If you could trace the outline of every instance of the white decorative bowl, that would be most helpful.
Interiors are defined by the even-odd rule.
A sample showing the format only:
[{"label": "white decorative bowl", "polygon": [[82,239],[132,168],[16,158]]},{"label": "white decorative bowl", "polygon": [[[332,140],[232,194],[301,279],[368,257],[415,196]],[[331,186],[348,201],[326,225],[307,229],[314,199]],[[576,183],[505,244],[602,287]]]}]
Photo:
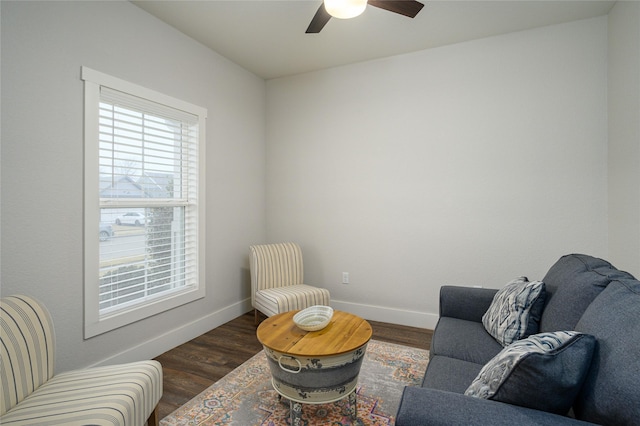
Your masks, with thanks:
[{"label": "white decorative bowl", "polygon": [[327,326],[333,315],[333,310],[330,306],[316,305],[302,310],[294,315],[293,320],[298,327],[306,331],[315,331],[320,330]]}]

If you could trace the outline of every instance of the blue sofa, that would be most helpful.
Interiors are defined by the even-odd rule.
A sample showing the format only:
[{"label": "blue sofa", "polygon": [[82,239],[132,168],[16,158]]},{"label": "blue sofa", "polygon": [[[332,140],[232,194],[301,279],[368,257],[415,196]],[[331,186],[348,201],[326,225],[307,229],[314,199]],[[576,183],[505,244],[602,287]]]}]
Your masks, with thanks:
[{"label": "blue sofa", "polygon": [[[482,317],[489,307],[497,290],[490,289],[446,286],[440,289],[440,318],[434,332],[430,353],[430,360],[421,387],[405,387],[395,425],[570,425],[575,424],[640,425],[640,282],[631,275],[616,268],[604,260],[581,254],[571,254],[562,257],[553,265],[543,279],[546,289],[545,305],[539,320],[540,332],[572,330],[595,336],[597,342],[586,377],[567,415],[560,415],[516,405],[463,395],[485,364],[504,348],[487,333],[482,324]],[[545,389],[534,390],[543,393]]]}]

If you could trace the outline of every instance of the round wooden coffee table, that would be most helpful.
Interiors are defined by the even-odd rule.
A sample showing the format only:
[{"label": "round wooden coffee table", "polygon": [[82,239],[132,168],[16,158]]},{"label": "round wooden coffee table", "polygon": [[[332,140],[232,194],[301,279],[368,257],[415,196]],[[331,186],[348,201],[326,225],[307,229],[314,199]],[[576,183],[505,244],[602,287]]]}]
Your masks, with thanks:
[{"label": "round wooden coffee table", "polygon": [[264,347],[272,376],[272,384],[277,393],[290,401],[291,425],[296,426],[301,424],[302,404],[320,404],[334,402],[349,397],[349,414],[353,421],[357,420],[357,411],[356,388],[358,376],[368,342],[372,335],[372,329],[369,323],[360,317],[341,311],[336,311],[328,325],[321,330],[308,332],[297,327],[293,321],[293,316],[299,311],[290,311],[273,316],[263,321],[257,329],[257,337]]}]

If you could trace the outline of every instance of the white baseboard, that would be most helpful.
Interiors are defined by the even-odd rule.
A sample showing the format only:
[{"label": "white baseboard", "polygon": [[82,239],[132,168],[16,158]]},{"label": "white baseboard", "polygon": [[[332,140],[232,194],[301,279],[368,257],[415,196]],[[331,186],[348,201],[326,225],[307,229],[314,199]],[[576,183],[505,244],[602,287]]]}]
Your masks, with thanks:
[{"label": "white baseboard", "polygon": [[[117,354],[104,359],[90,366],[92,367],[125,363],[146,359],[152,359],[171,349],[189,341],[252,310],[251,299],[246,299],[223,308],[208,315],[148,340]],[[378,306],[361,304],[336,300],[332,300],[331,305],[335,309],[352,313],[366,319],[383,322],[429,329],[434,330],[439,315],[413,311]]]},{"label": "white baseboard", "polygon": [[379,306],[362,304],[336,300],[331,300],[331,306],[335,309],[348,312],[369,320],[422,328],[433,330],[437,324],[438,318],[438,314],[434,314]]},{"label": "white baseboard", "polygon": [[147,359],[152,359],[171,349],[189,341],[207,332],[252,310],[251,299],[246,299],[223,308],[208,315],[141,343],[122,352],[104,359],[93,365],[91,367],[124,363]]}]

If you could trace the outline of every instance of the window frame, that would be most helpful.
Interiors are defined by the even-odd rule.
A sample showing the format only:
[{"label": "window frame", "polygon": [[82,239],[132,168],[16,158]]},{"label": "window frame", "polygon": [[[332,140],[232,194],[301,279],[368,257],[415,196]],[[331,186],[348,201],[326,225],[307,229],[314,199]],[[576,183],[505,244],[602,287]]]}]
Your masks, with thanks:
[{"label": "window frame", "polygon": [[[189,103],[83,66],[81,70],[81,78],[84,82],[84,338],[86,339],[138,321],[204,297],[206,293],[205,278],[205,164],[206,126],[207,110]],[[99,238],[100,208],[99,179],[99,114],[100,90],[102,86],[186,112],[198,116],[197,191],[196,199],[197,209],[196,253],[194,254],[196,265],[196,285],[179,290],[143,303],[108,314],[101,315],[99,308],[99,294],[100,242]]]}]

